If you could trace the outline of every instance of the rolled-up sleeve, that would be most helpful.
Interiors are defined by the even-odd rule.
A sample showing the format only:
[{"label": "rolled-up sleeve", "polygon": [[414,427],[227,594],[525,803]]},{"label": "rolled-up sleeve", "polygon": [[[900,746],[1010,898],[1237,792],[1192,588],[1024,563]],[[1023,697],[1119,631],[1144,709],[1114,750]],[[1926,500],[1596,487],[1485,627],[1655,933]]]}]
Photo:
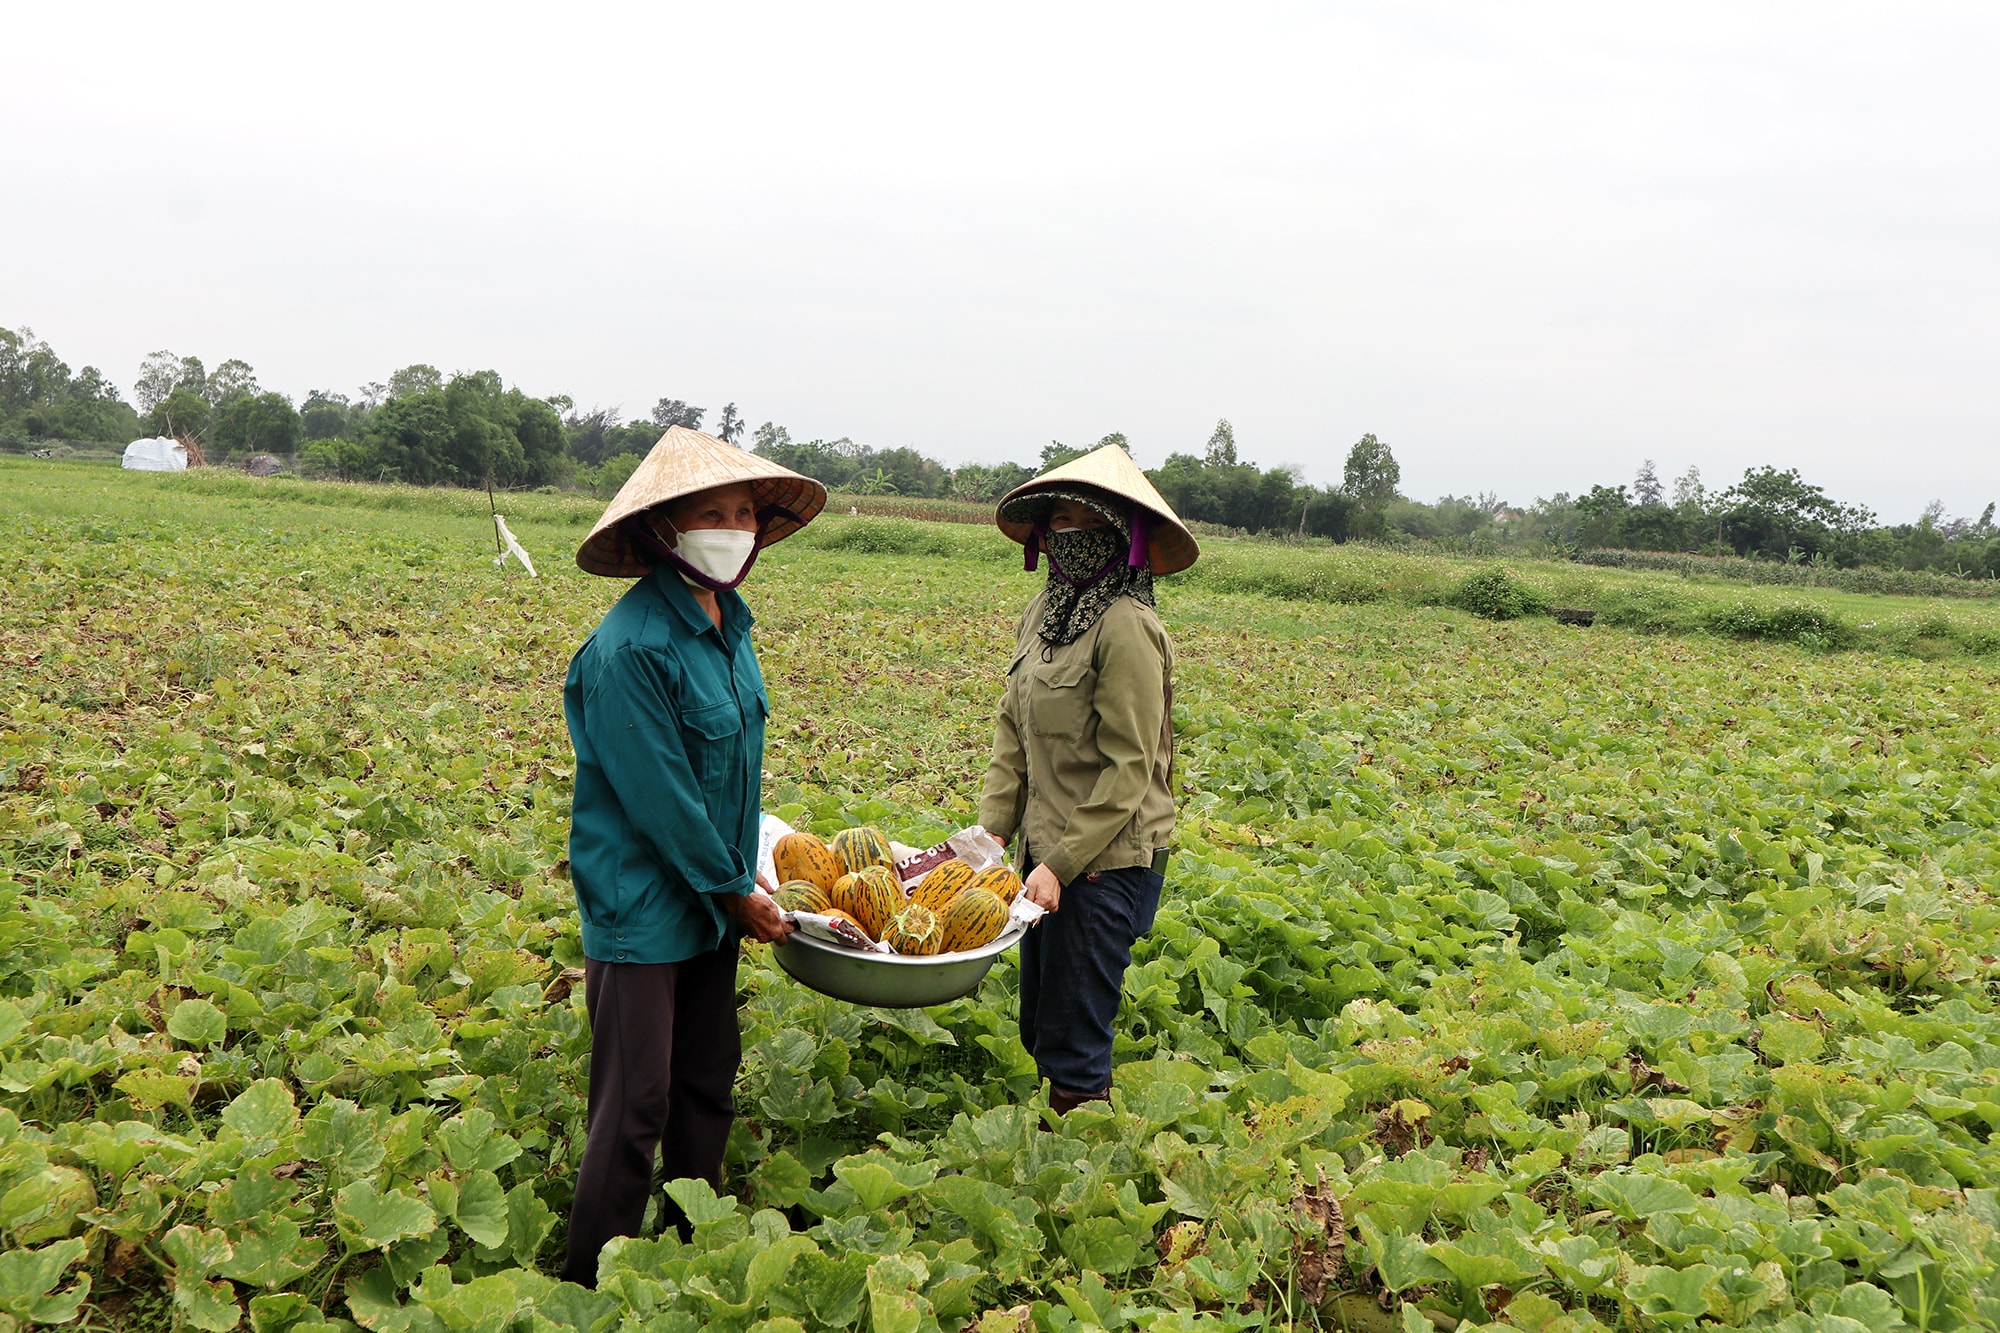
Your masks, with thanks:
[{"label": "rolled-up sleeve", "polygon": [[630,822],[651,847],[658,863],[696,892],[706,895],[744,895],[753,889],[755,872],[714,823],[682,734],[672,663],[661,655],[627,644],[608,654],[584,691],[584,724],[595,755]]}]

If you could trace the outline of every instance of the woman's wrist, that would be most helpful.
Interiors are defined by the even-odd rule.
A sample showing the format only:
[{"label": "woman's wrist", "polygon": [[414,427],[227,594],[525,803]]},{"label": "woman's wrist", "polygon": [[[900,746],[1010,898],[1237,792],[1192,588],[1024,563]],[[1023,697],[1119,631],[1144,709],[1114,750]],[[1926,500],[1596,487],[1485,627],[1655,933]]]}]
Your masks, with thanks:
[{"label": "woman's wrist", "polygon": [[1047,865],[1037,865],[1029,874],[1023,885],[1023,895],[1047,911],[1058,911],[1063,883]]},{"label": "woman's wrist", "polygon": [[1083,866],[1072,863],[1062,848],[1058,845],[1048,856],[1038,858],[1038,869],[1047,868],[1059,884],[1068,884],[1082,873]]}]

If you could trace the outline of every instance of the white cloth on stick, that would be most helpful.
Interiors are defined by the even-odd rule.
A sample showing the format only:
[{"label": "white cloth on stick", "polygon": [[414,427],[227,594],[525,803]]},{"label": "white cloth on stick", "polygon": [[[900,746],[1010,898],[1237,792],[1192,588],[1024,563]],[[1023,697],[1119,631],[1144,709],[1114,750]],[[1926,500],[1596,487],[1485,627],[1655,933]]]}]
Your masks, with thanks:
[{"label": "white cloth on stick", "polygon": [[504,543],[506,549],[494,558],[496,566],[503,567],[506,557],[510,554],[518,559],[531,577],[537,577],[536,571],[529,556],[506,525],[503,516],[496,513],[493,516],[498,535]]}]

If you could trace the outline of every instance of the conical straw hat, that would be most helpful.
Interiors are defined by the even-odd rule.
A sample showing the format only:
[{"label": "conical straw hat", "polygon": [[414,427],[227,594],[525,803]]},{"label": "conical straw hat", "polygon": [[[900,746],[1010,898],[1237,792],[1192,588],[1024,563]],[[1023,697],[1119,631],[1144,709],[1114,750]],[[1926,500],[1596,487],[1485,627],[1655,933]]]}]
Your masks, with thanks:
[{"label": "conical straw hat", "polygon": [[577,553],[577,564],[588,573],[612,577],[636,577],[649,573],[657,561],[631,541],[622,526],[624,519],[705,489],[740,482],[750,482],[757,507],[776,506],[790,511],[797,519],[774,518],[759,539],[759,548],[771,545],[801,528],[823,509],[828,495],[824,485],[713,436],[676,425],[668,429],[626,481]]},{"label": "conical straw hat", "polygon": [[1111,444],[1059,466],[1019,486],[1002,498],[995,512],[999,528],[1014,541],[1024,545],[1030,540],[1037,515],[1022,516],[1020,501],[1042,491],[1059,490],[1082,483],[1125,500],[1157,519],[1148,535],[1148,565],[1155,575],[1173,574],[1194,564],[1200,552],[1195,538],[1122,447]]}]

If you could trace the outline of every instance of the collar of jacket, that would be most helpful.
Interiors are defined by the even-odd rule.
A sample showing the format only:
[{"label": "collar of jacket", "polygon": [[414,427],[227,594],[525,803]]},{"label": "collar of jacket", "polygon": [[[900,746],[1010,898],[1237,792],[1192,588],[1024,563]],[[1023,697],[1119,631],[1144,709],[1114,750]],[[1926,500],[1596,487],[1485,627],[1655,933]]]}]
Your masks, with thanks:
[{"label": "collar of jacket", "polygon": [[[717,629],[677,571],[662,563],[647,576],[656,594],[677,614],[690,634],[714,633]],[[754,623],[754,617],[741,597],[734,589],[716,594],[727,640],[748,631]]]}]

